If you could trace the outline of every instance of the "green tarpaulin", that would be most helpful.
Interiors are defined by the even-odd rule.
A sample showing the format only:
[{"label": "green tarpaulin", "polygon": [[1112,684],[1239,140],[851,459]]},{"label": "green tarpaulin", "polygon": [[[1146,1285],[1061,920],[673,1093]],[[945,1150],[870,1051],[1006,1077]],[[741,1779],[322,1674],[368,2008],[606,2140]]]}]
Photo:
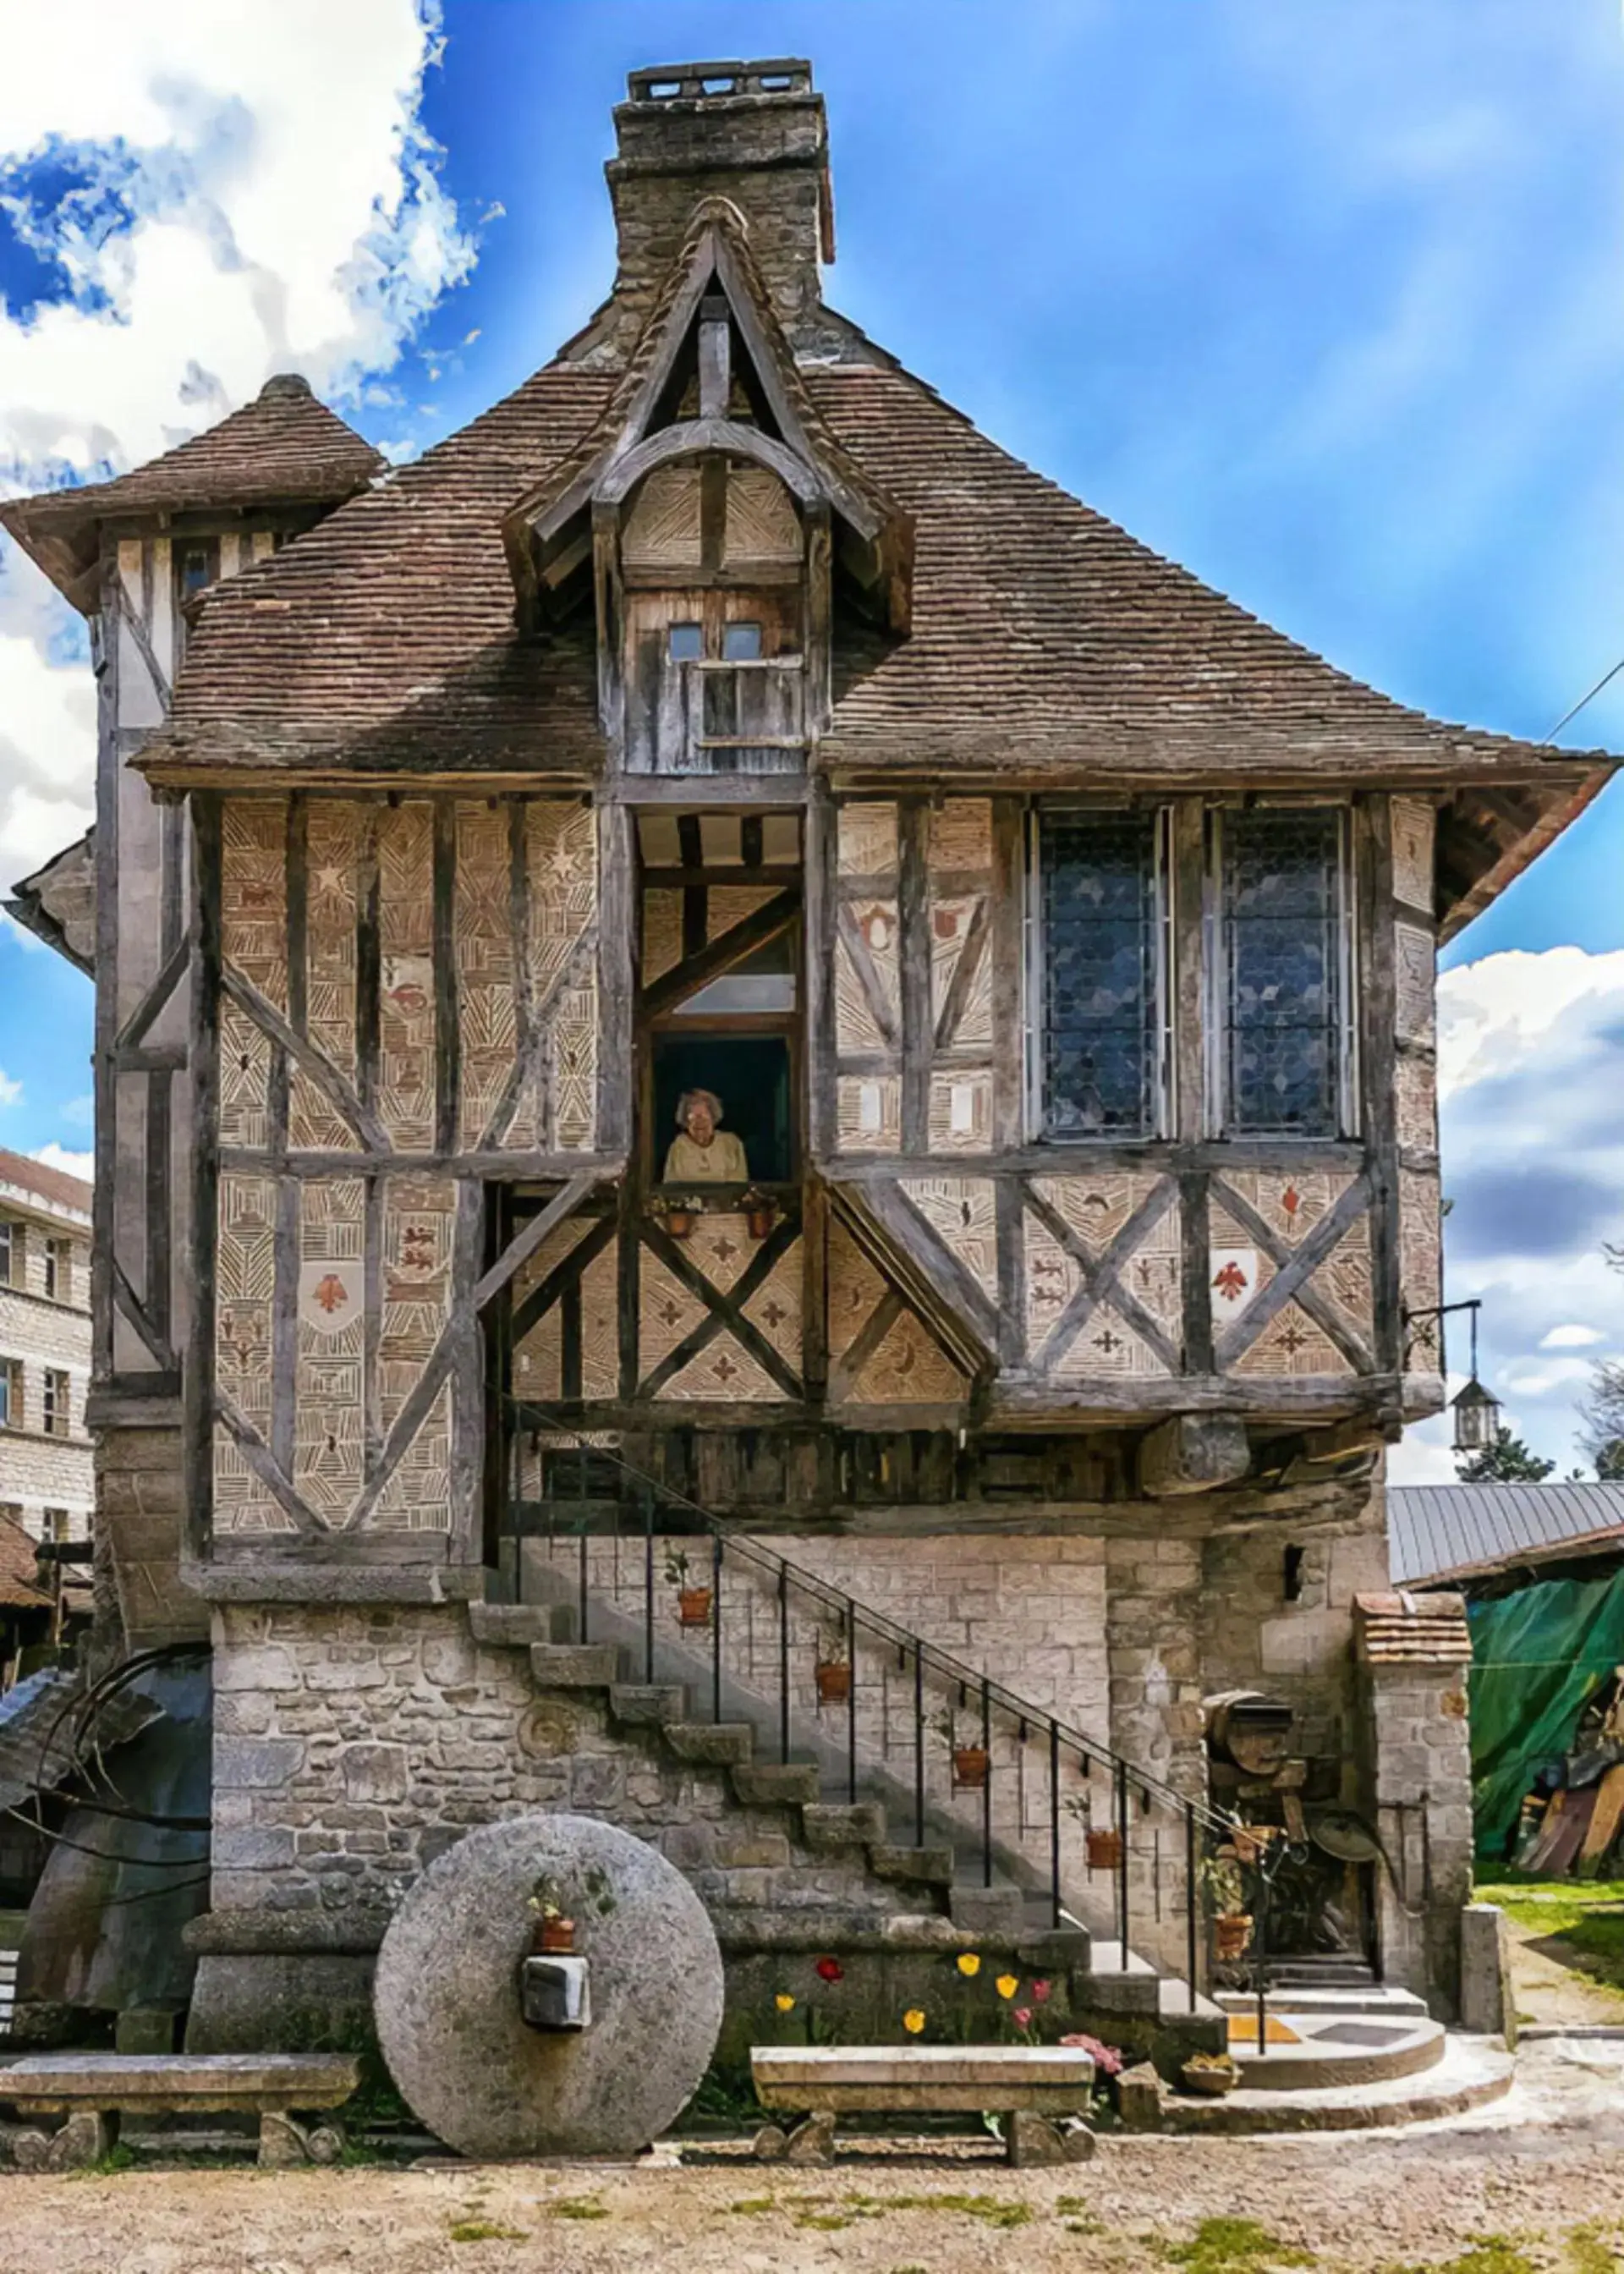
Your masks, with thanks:
[{"label": "green tarpaulin", "polygon": [[1468,1605],[1473,1653],[1470,1680],[1470,1731],[1477,1854],[1481,1864],[1506,1862],[1523,1798],[1540,1764],[1558,1758],[1571,1750],[1576,1721],[1583,1705],[1624,1660],[1624,1566],[1594,1579],[1562,1579],[1533,1584],[1505,1597]]}]

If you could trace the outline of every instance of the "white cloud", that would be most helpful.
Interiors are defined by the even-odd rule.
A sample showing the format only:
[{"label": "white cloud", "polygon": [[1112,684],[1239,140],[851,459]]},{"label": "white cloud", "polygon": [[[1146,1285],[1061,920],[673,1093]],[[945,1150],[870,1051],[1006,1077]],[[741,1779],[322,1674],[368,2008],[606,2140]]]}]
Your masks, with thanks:
[{"label": "white cloud", "polygon": [[91,1127],[94,1123],[94,1097],[88,1093],[69,1100],[58,1109],[60,1120],[76,1127]]},{"label": "white cloud", "polygon": [[71,1150],[53,1142],[34,1149],[31,1156],[41,1164],[89,1182],[93,1180],[94,1157],[93,1152]]},{"label": "white cloud", "polygon": [[0,1108],[9,1107],[19,1102],[23,1095],[23,1084],[20,1081],[9,1078],[0,1068]]},{"label": "white cloud", "polygon": [[[162,10],[86,0],[68,38],[55,18],[0,1],[0,200],[13,230],[68,282],[65,295],[19,312],[0,306],[0,485],[12,493],[136,465],[249,398],[273,371],[297,367],[341,408],[394,363],[422,319],[472,265],[474,249],[437,177],[437,152],[420,124],[423,74],[438,53],[438,0],[174,0]],[[9,546],[0,560],[0,883],[11,881],[81,830],[89,817],[94,706],[87,674],[61,651],[76,620]],[[64,170],[83,192],[61,193]]]},{"label": "white cloud", "polygon": [[[1449,1300],[1481,1296],[1481,1377],[1505,1405],[1505,1421],[1564,1473],[1584,1458],[1578,1442],[1592,1365],[1584,1352],[1624,1341],[1624,1274],[1609,1266],[1605,1246],[1624,1243],[1624,1123],[1616,1103],[1624,1089],[1624,951],[1598,955],[1567,946],[1545,952],[1499,953],[1442,974],[1439,983],[1439,1033],[1444,1189],[1455,1203],[1445,1227]],[[1408,1434],[1390,1471],[1395,1481],[1440,1480],[1452,1474],[1447,1414]],[[1469,1347],[1464,1317],[1449,1321],[1452,1394]],[[1417,1475],[1412,1463],[1425,1460],[1431,1475]]]}]

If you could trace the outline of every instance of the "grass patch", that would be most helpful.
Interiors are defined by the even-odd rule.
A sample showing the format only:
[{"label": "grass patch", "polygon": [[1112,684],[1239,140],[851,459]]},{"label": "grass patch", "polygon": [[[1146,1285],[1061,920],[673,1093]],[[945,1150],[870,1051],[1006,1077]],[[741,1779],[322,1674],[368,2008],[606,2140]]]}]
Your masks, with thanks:
[{"label": "grass patch", "polygon": [[[1202,2221],[1189,2242],[1162,2245],[1163,2255],[1171,2263],[1191,2270],[1191,2274],[1245,2274],[1260,2266],[1309,2267],[1316,2263],[1313,2253],[1285,2243],[1252,2218],[1214,2218]],[[1491,2274],[1491,2270],[1473,2270],[1471,2274]]]},{"label": "grass patch", "polygon": [[1574,1971],[1605,1987],[1624,1992],[1624,1881],[1513,1881],[1475,1888],[1476,1899],[1498,1904],[1518,1927],[1550,1944],[1546,1954]]},{"label": "grass patch", "polygon": [[793,2223],[800,2228],[823,2232],[842,2231],[856,2223],[853,2217],[839,2213],[807,2212],[797,2216]]},{"label": "grass patch", "polygon": [[448,2239],[455,2243],[474,2243],[494,2240],[515,2240],[528,2239],[526,2232],[483,2219],[465,2219],[451,2225]]},{"label": "grass patch", "polygon": [[1620,2262],[1618,2252],[1605,2240],[1601,2231],[1592,2223],[1572,2229],[1564,2240],[1563,2249],[1565,2263],[1574,2274],[1620,2274]]},{"label": "grass patch", "polygon": [[581,2221],[607,2218],[611,2212],[595,2198],[580,2196],[566,2196],[545,2205],[545,2214],[553,2218]]},{"label": "grass patch", "polygon": [[1034,2214],[1025,2202],[1006,2200],[986,2193],[948,2192],[936,2195],[899,2196],[888,2199],[883,2208],[895,2210],[912,2210],[955,2212],[1000,2228],[1015,2228],[1029,2224]]},{"label": "grass patch", "polygon": [[104,2155],[94,2162],[67,2174],[71,2179],[86,2179],[114,2176],[132,2169],[138,2160],[133,2150],[121,2142],[116,2142]]},{"label": "grass patch", "polygon": [[776,2199],[771,2197],[738,2199],[726,2207],[730,2215],[758,2216],[771,2213],[778,2208]]},{"label": "grass patch", "polygon": [[1539,2274],[1533,2260],[1509,2238],[1497,2233],[1474,2237],[1466,2249],[1452,2259],[1394,2270],[1394,2274]]}]

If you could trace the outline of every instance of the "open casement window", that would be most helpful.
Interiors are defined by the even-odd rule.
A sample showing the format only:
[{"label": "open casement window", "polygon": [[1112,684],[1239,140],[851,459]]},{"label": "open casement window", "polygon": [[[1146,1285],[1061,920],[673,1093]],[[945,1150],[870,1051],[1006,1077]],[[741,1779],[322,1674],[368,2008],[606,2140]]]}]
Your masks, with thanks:
[{"label": "open casement window", "polygon": [[0,1219],[0,1287],[21,1287],[25,1283],[25,1226],[15,1220]]},{"label": "open casement window", "polygon": [[1217,1058],[1216,1085],[1222,1133],[1332,1138],[1353,1133],[1356,1125],[1355,998],[1349,815],[1344,808],[1222,809],[1212,819],[1214,935],[1213,1029]]},{"label": "open casement window", "polygon": [[13,1359],[0,1359],[0,1427],[20,1428],[23,1425],[23,1388],[21,1362]]},{"label": "open casement window", "polygon": [[45,1434],[55,1436],[67,1436],[70,1426],[70,1377],[65,1370],[49,1368],[44,1373],[42,1408],[42,1419]]},{"label": "open casement window", "polygon": [[1165,1133],[1169,1116],[1170,1061],[1166,813],[1044,807],[1036,815],[1032,832],[1033,995],[1037,1012],[1033,1086],[1036,1133],[1053,1141],[1152,1138]]}]

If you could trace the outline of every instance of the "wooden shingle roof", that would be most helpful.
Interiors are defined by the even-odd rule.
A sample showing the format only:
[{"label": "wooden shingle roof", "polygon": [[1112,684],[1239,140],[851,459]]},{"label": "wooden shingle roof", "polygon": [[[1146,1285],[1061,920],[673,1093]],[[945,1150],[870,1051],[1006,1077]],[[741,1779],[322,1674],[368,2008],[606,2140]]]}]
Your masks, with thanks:
[{"label": "wooden shingle roof", "polygon": [[85,581],[94,571],[102,523],[224,508],[244,511],[259,506],[330,506],[363,491],[387,463],[380,453],[313,395],[306,380],[286,373],[269,379],[255,399],[211,427],[134,471],[105,482],[64,488],[0,505],[0,521],[77,606],[88,609],[96,604]]}]

